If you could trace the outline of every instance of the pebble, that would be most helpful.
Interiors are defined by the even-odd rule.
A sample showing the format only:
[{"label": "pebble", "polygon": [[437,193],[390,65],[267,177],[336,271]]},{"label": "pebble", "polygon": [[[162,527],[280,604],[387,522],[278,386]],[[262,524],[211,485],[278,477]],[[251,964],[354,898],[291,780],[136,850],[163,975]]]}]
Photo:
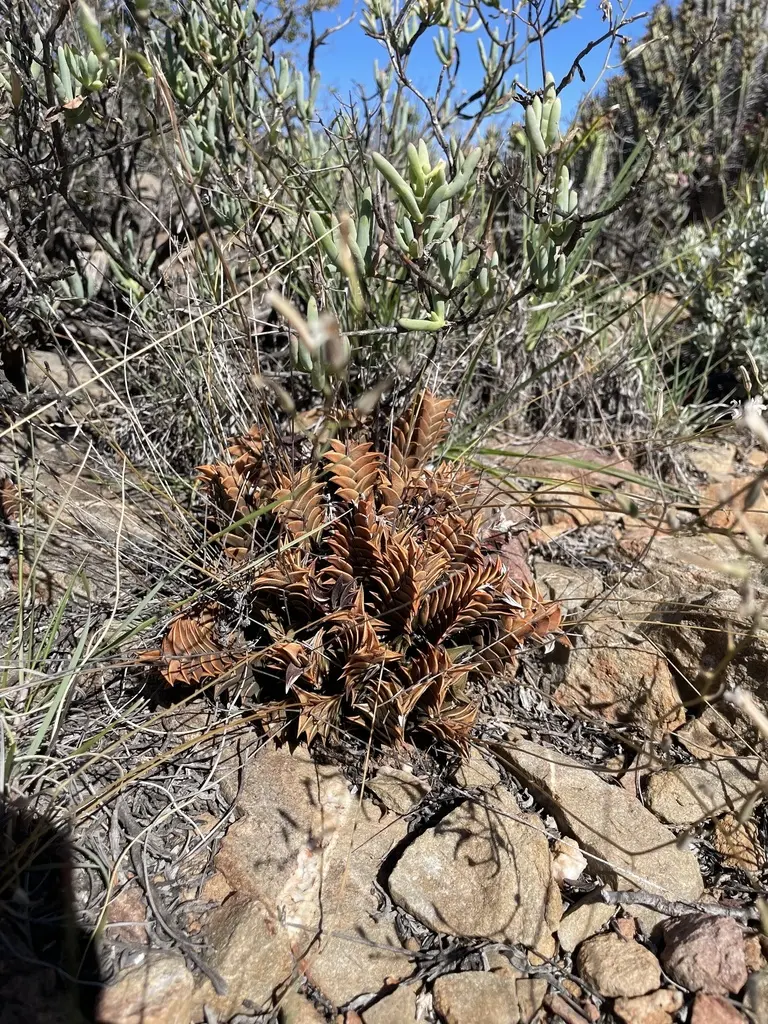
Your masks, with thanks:
[{"label": "pebble", "polygon": [[626,997],[641,996],[659,988],[661,977],[660,966],[655,956],[645,947],[634,941],[628,941],[616,934],[607,934],[593,937],[584,942],[578,950],[577,959],[578,971],[583,980],[593,987],[602,995],[608,997]]}]

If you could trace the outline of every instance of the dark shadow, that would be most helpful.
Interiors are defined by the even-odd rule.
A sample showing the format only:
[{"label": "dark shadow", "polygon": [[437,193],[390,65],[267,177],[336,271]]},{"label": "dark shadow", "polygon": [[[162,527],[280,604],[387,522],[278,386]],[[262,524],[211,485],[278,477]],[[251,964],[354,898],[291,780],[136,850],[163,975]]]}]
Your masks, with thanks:
[{"label": "dark shadow", "polygon": [[70,842],[64,830],[48,818],[17,802],[3,801],[0,805],[0,1024],[87,1024],[94,1021],[96,1002],[102,984],[93,938],[76,923],[73,888],[73,860]]}]

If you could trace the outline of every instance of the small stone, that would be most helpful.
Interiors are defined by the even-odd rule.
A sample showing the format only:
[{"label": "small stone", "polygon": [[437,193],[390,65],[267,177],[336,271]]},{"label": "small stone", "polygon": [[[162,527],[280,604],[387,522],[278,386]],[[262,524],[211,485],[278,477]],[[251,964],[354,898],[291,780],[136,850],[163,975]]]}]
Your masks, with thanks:
[{"label": "small stone", "polygon": [[744,997],[744,1007],[753,1014],[757,1024],[768,1024],[768,968],[764,968],[749,977]]},{"label": "small stone", "polygon": [[148,954],[145,961],[120,973],[116,982],[101,991],[95,1016],[97,1024],[189,1024],[193,1014],[194,979],[181,956],[170,953]]},{"label": "small stone", "polygon": [[395,991],[381,999],[362,1013],[363,1024],[413,1024],[416,1020],[417,1013],[416,1000],[416,992],[413,986],[401,984]]},{"label": "small stone", "polygon": [[749,973],[760,971],[766,964],[763,954],[759,934],[746,936],[744,940],[745,962],[746,968]]},{"label": "small stone", "polygon": [[580,976],[603,996],[612,997],[629,997],[645,995],[659,987],[661,978],[660,966],[656,958],[648,949],[636,942],[626,940],[615,934],[607,934],[594,937],[583,943],[577,954],[577,965]]},{"label": "small stone", "polygon": [[649,994],[637,997],[629,998],[624,997],[617,999],[613,1006],[614,1012],[625,1024],[672,1024],[672,1014],[679,1010],[683,1004],[683,998],[682,993],[674,989],[660,989]]},{"label": "small stone", "polygon": [[425,781],[417,778],[411,773],[399,769],[386,767],[379,770],[374,777],[366,781],[365,787],[373,792],[389,810],[399,815],[405,815],[411,812],[429,792],[429,786]]},{"label": "small stone", "polygon": [[555,842],[553,846],[552,875],[557,884],[561,886],[567,881],[572,882],[578,880],[589,865],[575,840],[566,837]]},{"label": "small stone", "polygon": [[567,952],[572,952],[585,940],[598,933],[608,923],[615,913],[616,908],[600,901],[595,901],[590,897],[586,897],[566,912],[559,925],[557,934],[561,947]]},{"label": "small stone", "polygon": [[548,985],[546,979],[532,978],[520,978],[515,981],[515,988],[519,1011],[520,1024],[531,1024],[541,1008],[547,993]]},{"label": "small stone", "polygon": [[714,849],[723,856],[723,865],[745,871],[758,872],[762,867],[765,859],[765,855],[759,841],[758,833],[754,822],[740,822],[738,818],[731,814],[726,814],[716,822],[712,842]]},{"label": "small stone", "polygon": [[688,1024],[746,1024],[746,1018],[726,999],[719,996],[700,992],[695,996]]},{"label": "small stone", "polygon": [[214,871],[206,880],[203,884],[200,895],[201,900],[221,904],[232,892],[231,887],[223,874],[218,871]]},{"label": "small stone", "polygon": [[606,626],[600,628],[583,626],[583,645],[571,651],[563,671],[563,680],[554,692],[554,700],[567,711],[583,714],[615,724],[630,723],[671,732],[684,722],[685,715],[676,686],[666,661],[649,642],[630,635],[628,631]]},{"label": "small stone", "polygon": [[549,848],[541,819],[521,811],[511,795],[502,790],[481,800],[466,801],[411,843],[398,860],[389,878],[389,890],[393,900],[424,924],[440,933],[523,944],[548,956],[553,952],[552,932],[563,910],[558,888],[552,879]]},{"label": "small stone", "polygon": [[441,1020],[448,1024],[475,1024],[479,1021],[487,1021],[496,1024],[519,1024],[519,1014],[514,980],[506,980],[497,975],[486,972],[465,972],[438,977],[433,986],[433,1005]]},{"label": "small stone", "polygon": [[747,980],[742,928],[733,918],[708,916],[704,914],[689,914],[667,924],[664,931],[664,948],[662,960],[665,970],[674,982],[691,991],[722,995],[738,992]]},{"label": "small stone", "polygon": [[628,940],[635,939],[637,930],[636,920],[632,917],[618,917],[614,919],[614,926],[617,932],[624,938]]},{"label": "small stone", "polygon": [[712,721],[712,727],[707,723],[713,719],[712,707],[707,707],[702,715],[691,719],[675,732],[675,739],[681,742],[687,751],[699,760],[708,760],[715,757],[735,757],[735,749],[716,734],[713,728],[722,724],[716,719]]},{"label": "small stone", "polygon": [[689,825],[732,809],[737,813],[759,790],[759,783],[768,777],[765,768],[757,758],[744,758],[737,760],[711,760],[699,765],[681,765],[651,774],[646,791],[646,801],[651,810],[664,821],[675,826]]}]

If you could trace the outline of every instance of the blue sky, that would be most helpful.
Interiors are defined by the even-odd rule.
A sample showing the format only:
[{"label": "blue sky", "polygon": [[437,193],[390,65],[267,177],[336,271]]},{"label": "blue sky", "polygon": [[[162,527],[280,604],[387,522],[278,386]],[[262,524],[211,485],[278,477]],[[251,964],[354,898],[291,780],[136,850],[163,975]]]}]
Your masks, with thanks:
[{"label": "blue sky", "polygon": [[[322,76],[323,87],[337,92],[343,100],[348,99],[357,82],[371,90],[373,61],[378,59],[380,66],[387,66],[386,53],[377,42],[366,36],[360,25],[362,0],[343,0],[336,10],[316,15],[317,32],[344,21],[352,14],[356,15],[352,23],[333,35],[317,53],[317,66]],[[548,35],[545,46],[546,64],[558,80],[568,71],[574,58],[583,47],[606,31],[598,0],[587,0],[584,10],[565,25]],[[586,85],[576,76],[562,96],[564,117],[570,119],[588,89],[594,88],[607,73],[606,64],[616,66],[619,62],[618,51],[609,54],[607,43],[592,52],[583,62]],[[436,80],[438,65],[431,37],[433,32],[418,41],[408,69],[417,86],[428,91]],[[461,61],[459,82],[461,89],[470,92],[482,81],[482,70],[476,41],[479,33],[464,35],[460,47]],[[539,59],[537,51],[531,51],[530,68],[523,64],[517,69],[520,80],[535,87],[540,85]],[[628,0],[624,12],[634,15],[649,11],[651,4],[641,6],[637,0]],[[643,21],[630,25],[625,34],[636,40],[643,33]],[[618,4],[614,1],[615,18],[622,16]]]}]

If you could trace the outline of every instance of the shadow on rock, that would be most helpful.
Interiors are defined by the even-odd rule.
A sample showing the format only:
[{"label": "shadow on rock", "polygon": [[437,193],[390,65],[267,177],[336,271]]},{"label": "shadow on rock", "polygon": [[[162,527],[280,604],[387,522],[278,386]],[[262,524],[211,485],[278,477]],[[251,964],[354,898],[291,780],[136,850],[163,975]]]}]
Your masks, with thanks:
[{"label": "shadow on rock", "polygon": [[65,832],[47,817],[18,802],[3,801],[0,805],[0,1024],[25,1021],[41,1024],[86,1024],[94,1019],[95,1006],[101,983],[95,949],[90,936],[76,924],[73,895],[73,862],[71,845]]}]

